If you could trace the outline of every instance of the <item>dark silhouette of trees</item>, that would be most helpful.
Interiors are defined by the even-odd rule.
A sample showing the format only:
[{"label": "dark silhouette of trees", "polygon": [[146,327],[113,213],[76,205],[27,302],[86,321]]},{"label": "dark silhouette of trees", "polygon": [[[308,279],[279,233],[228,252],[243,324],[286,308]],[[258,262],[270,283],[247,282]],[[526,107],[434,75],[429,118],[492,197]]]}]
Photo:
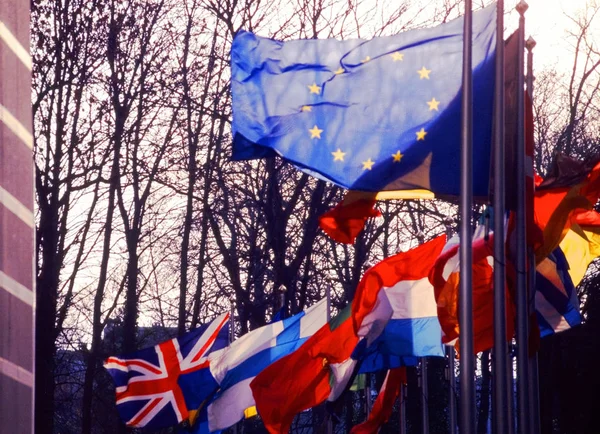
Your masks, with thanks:
[{"label": "dark silhouette of trees", "polygon": [[[236,337],[266,323],[280,306],[283,292],[288,313],[298,313],[331,291],[333,314],[349,302],[364,271],[378,261],[455,227],[455,205],[440,201],[390,201],[378,204],[383,216],[370,221],[353,246],[335,244],[320,231],[317,218],[344,197],[340,189],[302,173],[281,159],[231,162],[231,110],[229,52],[234,33],[243,28],[278,39],[374,37],[444,22],[459,15],[459,0],[433,4],[322,0],[273,1],[185,0],[33,0],[32,5],[32,34],[37,218],[36,431],[40,433],[66,432],[101,433],[122,429],[114,408],[112,383],[100,365],[107,356],[139,348],[193,328],[233,308]],[[599,74],[600,54],[591,32],[597,20],[597,9],[590,9],[588,15],[572,20],[573,66],[567,77],[556,71],[538,72],[534,97],[536,121],[536,170],[542,175],[556,150],[583,158],[600,148]],[[541,359],[543,408],[558,408],[561,432],[584,432],[593,422],[594,398],[585,399],[599,386],[594,368],[600,351],[594,340],[600,319],[597,265],[580,286],[585,325],[544,341]],[[429,364],[431,430],[442,430],[448,423],[443,359]],[[342,432],[365,415],[357,392],[344,397],[333,420],[336,432]],[[483,354],[478,431],[483,432],[489,415],[489,354]],[[419,397],[414,372],[409,375],[409,428],[419,428]],[[313,417],[296,420],[297,429],[311,425]],[[259,429],[257,420],[245,422],[248,430]],[[147,330],[159,331],[154,340],[147,338]],[[326,413],[324,409],[313,419],[323,422]],[[397,431],[397,419],[388,428]],[[546,428],[556,421],[544,420]]]}]

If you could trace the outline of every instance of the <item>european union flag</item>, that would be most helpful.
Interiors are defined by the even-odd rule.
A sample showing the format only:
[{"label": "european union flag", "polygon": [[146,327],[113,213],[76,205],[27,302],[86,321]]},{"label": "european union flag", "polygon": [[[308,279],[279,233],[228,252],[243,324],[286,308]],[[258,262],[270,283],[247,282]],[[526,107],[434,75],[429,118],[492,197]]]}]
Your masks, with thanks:
[{"label": "european union flag", "polygon": [[[260,37],[245,31],[237,33],[232,46],[233,160],[251,159],[279,155],[296,165],[300,170],[348,189],[369,191],[427,189],[438,195],[459,195],[459,189],[463,18],[433,28],[410,31],[398,35],[364,40],[297,40],[283,42]],[[488,196],[493,103],[496,13],[494,4],[473,14],[473,100],[474,126],[473,183],[475,196]]]}]

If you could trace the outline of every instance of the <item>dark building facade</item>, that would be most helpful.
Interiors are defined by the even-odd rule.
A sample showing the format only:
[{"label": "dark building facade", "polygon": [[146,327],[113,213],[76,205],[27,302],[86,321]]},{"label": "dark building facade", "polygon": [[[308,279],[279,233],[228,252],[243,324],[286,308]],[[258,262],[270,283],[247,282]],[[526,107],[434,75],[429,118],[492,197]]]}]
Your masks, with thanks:
[{"label": "dark building facade", "polygon": [[33,173],[31,119],[31,58],[29,54],[29,0],[0,0],[0,7],[0,432],[33,433],[34,345],[34,252]]}]

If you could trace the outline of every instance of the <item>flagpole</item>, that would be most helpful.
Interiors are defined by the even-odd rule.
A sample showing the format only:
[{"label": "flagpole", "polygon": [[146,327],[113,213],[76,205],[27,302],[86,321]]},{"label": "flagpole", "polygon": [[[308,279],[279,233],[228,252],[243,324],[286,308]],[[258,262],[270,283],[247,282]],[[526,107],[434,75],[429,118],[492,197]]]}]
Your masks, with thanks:
[{"label": "flagpole", "polygon": [[447,358],[447,377],[449,385],[449,397],[448,395],[449,403],[449,426],[450,424],[449,434],[457,434],[456,413],[456,402],[455,387],[456,383],[455,370],[455,350],[454,346],[446,346],[445,351]]},{"label": "flagpole", "polygon": [[[230,326],[228,339],[230,344],[234,341],[235,335],[234,336],[235,328],[235,323],[234,319],[235,305],[234,298],[230,299]],[[232,427],[233,434],[238,434],[238,426],[241,422],[236,422]],[[243,418],[241,423],[243,424]]]},{"label": "flagpole", "polygon": [[419,372],[420,378],[421,400],[421,410],[422,434],[429,434],[429,423],[428,400],[428,394],[427,359],[424,357],[420,357],[420,368]]},{"label": "flagpole", "polygon": [[459,303],[460,349],[460,430],[461,434],[475,434],[475,407],[474,358],[472,296],[472,207],[473,202],[472,187],[472,103],[472,0],[465,0],[465,8],[463,38],[462,112],[461,121],[461,189],[459,209],[460,219],[460,280]]},{"label": "flagpole", "polygon": [[508,392],[507,396],[508,400],[508,419],[507,434],[515,434],[515,424],[516,420],[515,415],[514,397],[515,393],[514,372],[514,360],[513,351],[514,347],[512,340],[508,346],[508,356],[507,371],[506,379]]},{"label": "flagpole", "polygon": [[[421,357],[418,373],[420,383],[419,383],[421,402],[421,434],[429,434],[429,422],[428,399],[428,377],[427,360],[425,357]],[[419,229],[416,235],[419,245],[424,244],[425,235],[423,231]]]},{"label": "flagpole", "polygon": [[517,171],[516,196],[517,200],[516,223],[516,257],[517,285],[516,293],[517,317],[517,400],[518,405],[517,420],[517,433],[522,434],[530,434],[529,418],[531,409],[530,405],[528,388],[529,384],[528,329],[528,311],[527,276],[526,253],[527,245],[526,240],[525,175],[525,133],[524,126],[525,122],[524,79],[524,51],[525,27],[524,14],[529,6],[522,0],[515,6],[519,14],[519,20],[518,41],[519,45],[518,54],[517,118],[517,149],[516,161]]},{"label": "flagpole", "polygon": [[287,318],[287,312],[286,293],[286,289],[284,285],[281,285],[279,289],[280,295],[280,303],[281,315],[281,319],[283,319]]},{"label": "flagpole", "polygon": [[371,396],[370,391],[371,376],[368,372],[365,375],[365,385],[364,389],[365,397],[365,412],[366,418],[368,418],[370,414],[371,406]]},{"label": "flagpole", "polygon": [[504,4],[503,0],[497,0],[497,14],[495,86],[494,147],[494,181],[493,200],[494,218],[493,222],[494,232],[494,355],[492,364],[493,378],[493,409],[492,420],[495,434],[507,434],[508,408],[507,355],[508,351],[506,340],[505,261],[505,241],[504,224],[505,196],[505,177],[504,90]]},{"label": "flagpole", "polygon": [[400,395],[399,412],[400,434],[407,434],[406,427],[406,403],[407,389],[407,385],[401,383]]},{"label": "flagpole", "polygon": [[331,289],[330,285],[327,285],[326,290],[326,296],[327,312],[326,314],[327,322],[329,322],[331,318]]},{"label": "flagpole", "polygon": [[[444,348],[447,361],[447,373],[446,377],[448,381],[448,389],[449,395],[448,395],[449,427],[449,434],[457,434],[456,405],[456,385],[455,362],[456,357],[455,348],[453,345],[448,345]],[[453,232],[452,227],[453,219],[447,216],[444,220],[445,230],[447,238],[450,239]]]},{"label": "flagpole", "polygon": [[[327,323],[329,323],[331,319],[331,286],[329,283],[326,287],[326,306],[327,304],[326,315]],[[332,434],[333,430],[333,427],[331,415],[326,413],[326,433],[328,434]]]},{"label": "flagpole", "polygon": [[[540,434],[540,418],[539,395],[538,355],[537,352],[529,359],[530,377],[529,391],[530,393],[530,400],[532,408],[530,420],[531,432],[534,434]],[[530,36],[525,43],[528,52],[527,59],[527,78],[526,82],[527,92],[530,99],[532,105],[534,76],[533,73],[533,53],[532,51],[537,42]],[[529,265],[529,302],[530,314],[535,308],[534,302],[536,274],[535,255],[531,247],[528,253]]]},{"label": "flagpole", "polygon": [[234,340],[234,331],[235,327],[234,316],[235,306],[234,301],[232,298],[230,301],[230,316],[229,320],[230,322],[230,326],[228,338],[230,345]]}]

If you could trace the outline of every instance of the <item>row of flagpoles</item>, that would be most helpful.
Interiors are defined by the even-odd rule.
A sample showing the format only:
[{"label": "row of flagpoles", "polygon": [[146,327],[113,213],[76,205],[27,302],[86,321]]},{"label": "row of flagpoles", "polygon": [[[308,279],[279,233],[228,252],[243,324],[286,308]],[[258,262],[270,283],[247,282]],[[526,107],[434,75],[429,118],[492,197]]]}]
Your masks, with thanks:
[{"label": "row of flagpoles", "polygon": [[[494,353],[492,365],[493,373],[493,395],[492,416],[495,433],[511,433],[507,425],[513,426],[509,417],[509,387],[512,394],[512,364],[508,365],[508,348],[506,342],[506,308],[504,292],[505,282],[505,264],[501,258],[505,258],[504,229],[504,219],[495,215],[493,222],[493,227],[495,235],[494,242]],[[504,0],[498,0],[497,7],[496,67],[494,141],[493,154],[495,163],[505,161],[504,104]],[[505,210],[505,164],[494,164],[493,172],[494,186],[494,210]],[[510,368],[510,385],[508,378]]]},{"label": "row of flagpoles", "polygon": [[[459,250],[460,262],[459,312],[460,338],[461,343],[460,348],[460,422],[461,434],[475,434],[475,375],[473,314],[472,291],[472,243],[461,241]],[[472,52],[472,0],[465,0],[465,10],[463,40],[462,104],[461,125],[461,145],[460,168],[459,235],[461,240],[471,240],[473,232],[472,223],[473,189],[472,173],[473,169],[473,111]]]},{"label": "row of flagpoles", "polygon": [[[517,332],[517,433],[522,434],[539,433],[539,408],[533,404],[537,403],[537,379],[533,373],[537,372],[537,360],[528,354],[528,325],[530,298],[534,282],[527,282],[527,255],[532,260],[532,252],[528,250],[526,238],[526,164],[532,165],[532,161],[526,162],[525,137],[524,59],[525,43],[525,24],[524,15],[528,7],[526,1],[520,1],[516,8],[519,14],[518,47],[516,181],[516,216]],[[513,365],[509,361],[506,338],[505,267],[505,233],[504,220],[497,211],[494,217],[494,339],[493,375],[493,427],[496,434],[514,432],[512,412],[513,376]],[[460,418],[461,434],[475,434],[475,398],[472,307],[472,243],[460,243],[460,314],[461,358],[460,366],[461,382],[461,411]],[[463,71],[463,99],[461,165],[460,240],[469,240],[473,232],[472,227],[472,76],[471,53],[472,27],[472,5],[470,0],[465,0]],[[506,210],[505,193],[504,72],[504,0],[497,0],[496,66],[494,130],[493,154],[494,158],[494,178],[493,210]],[[535,44],[531,38],[529,44],[527,92],[531,98],[533,80],[532,71],[532,50]],[[533,265],[529,275],[534,279],[535,274]]]},{"label": "row of flagpoles", "polygon": [[[531,305],[534,292],[535,262],[532,249],[527,237],[528,221],[532,218],[530,206],[534,198],[529,196],[533,190],[533,172],[529,173],[528,169],[533,169],[530,150],[526,149],[525,112],[526,100],[524,67],[525,59],[525,47],[528,51],[527,92],[530,98],[533,88],[532,61],[532,50],[535,44],[532,39],[525,44],[524,14],[528,6],[523,0],[516,6],[520,16],[517,37],[516,86],[514,107],[510,107],[511,112],[516,112],[516,147],[514,151],[516,163],[516,203],[508,206],[505,185],[506,174],[505,161],[511,157],[505,146],[507,140],[505,129],[505,118],[506,64],[504,56],[505,45],[504,36],[504,2],[499,0],[496,7],[495,92],[493,126],[493,210],[493,254],[493,359],[492,367],[493,375],[492,418],[493,432],[497,434],[511,433],[526,434],[539,432],[539,413],[537,393],[537,359],[529,355],[530,334],[528,328],[530,316],[533,312]],[[475,377],[475,351],[479,351],[474,339],[475,329],[473,314],[473,275],[474,244],[468,241],[474,238],[473,221],[473,134],[473,109],[474,105],[473,84],[472,45],[473,31],[472,5],[470,0],[466,0],[463,33],[461,124],[460,169],[460,201],[459,205],[460,221],[459,233],[461,242],[458,253],[460,265],[458,270],[460,276],[458,314],[460,346],[460,395],[460,405],[457,413],[455,395],[455,350],[452,342],[442,351],[440,341],[440,348],[435,355],[440,356],[445,353],[448,365],[450,433],[455,434],[460,427],[460,434],[474,434],[476,426]],[[319,390],[321,401],[338,399],[340,390],[333,387],[329,377],[329,369],[344,374],[334,380],[339,384],[349,381],[342,370],[343,366],[354,366],[350,371],[357,370],[358,359],[352,359],[361,339],[377,339],[378,335],[372,331],[374,326],[364,320],[370,313],[376,311],[379,305],[369,298],[374,296],[373,288],[377,294],[384,287],[388,289],[396,284],[397,280],[391,285],[386,284],[381,287],[372,288],[374,280],[369,280],[370,276],[383,276],[387,269],[380,264],[367,271],[357,290],[358,294],[347,309],[339,314],[337,320],[330,321],[330,288],[327,288],[327,299],[326,314],[321,314],[320,322],[326,317],[325,325],[301,336],[309,345],[305,352],[296,357],[294,352],[281,353],[278,357],[286,357],[268,361],[258,373],[250,369],[247,377],[243,377],[246,394],[250,393],[250,384],[252,384],[252,393],[256,398],[257,392],[270,405],[262,415],[266,425],[269,417],[272,424],[272,430],[286,430],[292,422],[280,416],[276,407],[280,400],[285,400],[287,391],[271,390],[268,381],[263,381],[266,377],[275,376],[286,370],[281,364],[292,360],[299,365],[299,369],[308,366],[318,371],[316,385],[286,384],[295,387],[288,395],[305,392],[312,393],[307,387],[324,387]],[[167,397],[164,402],[154,401],[154,395],[147,394],[151,400],[147,412],[145,407],[136,413],[126,407],[135,392],[127,391],[122,372],[129,372],[126,368],[139,371],[140,376],[134,376],[131,382],[139,386],[142,380],[156,383],[163,380],[162,374],[170,378],[172,371],[177,375],[196,375],[203,368],[208,377],[212,378],[208,368],[215,368],[215,377],[219,377],[219,385],[213,384],[218,398],[224,398],[228,389],[222,385],[224,373],[229,369],[234,370],[241,363],[249,360],[265,348],[275,349],[279,344],[279,335],[284,333],[285,326],[273,322],[265,327],[272,327],[269,332],[277,337],[263,342],[252,332],[234,342],[234,328],[232,323],[228,336],[229,348],[223,348],[217,337],[225,323],[224,319],[219,326],[214,332],[204,334],[194,342],[181,340],[157,345],[156,354],[170,354],[177,348],[179,360],[173,357],[171,370],[165,374],[161,372],[162,364],[155,361],[155,354],[151,352],[145,355],[126,358],[110,358],[107,363],[109,369],[113,371],[115,381],[120,382],[117,386],[117,402],[121,401],[124,412],[132,413],[130,426],[139,426],[143,418],[152,411],[152,406],[166,405]],[[516,381],[517,387],[516,414],[514,410],[514,368],[507,341],[508,330],[512,325],[512,320],[507,318],[507,302],[505,290],[507,278],[506,255],[506,240],[508,231],[505,226],[504,211],[508,208],[516,210],[515,231],[516,243],[511,244],[515,249],[516,289],[516,326],[517,360]],[[428,434],[429,430],[427,369],[427,360],[422,353],[414,352],[409,356],[422,357],[420,362],[421,416],[421,425],[423,434]],[[436,261],[435,274],[432,265],[418,264],[425,268],[422,275],[413,275],[405,279],[414,283],[423,278],[433,285],[432,280],[446,272],[446,264],[451,256],[450,248],[446,253],[445,260],[439,267]],[[186,408],[202,408],[206,411],[206,402],[212,402],[208,407],[209,413],[211,406],[217,407],[214,401],[208,401],[215,396],[206,395],[191,404],[181,408],[182,413],[177,416],[177,420],[186,419],[182,415],[186,412]],[[406,433],[405,400],[405,386],[399,384],[400,406],[400,433]],[[416,316],[408,316],[409,319],[431,317],[441,322],[440,310],[444,308],[437,299],[440,293],[436,293],[437,311],[438,316],[433,316],[420,310]],[[437,252],[434,257],[441,258],[443,236],[429,242],[431,250]],[[311,136],[310,140],[320,140],[324,130],[315,125],[309,131]],[[370,396],[370,381],[367,380],[365,406],[367,416],[371,407]],[[290,409],[299,411],[307,407],[305,402],[290,402]],[[302,105],[301,113],[309,113],[320,108],[318,103],[312,106]],[[344,153],[339,147],[336,152],[331,152],[335,161],[344,161]],[[321,87],[315,83],[307,87],[312,95],[320,95]],[[303,324],[300,317],[303,313],[297,315],[296,324],[299,330],[309,330],[309,325]],[[338,336],[346,337],[356,343],[345,345],[335,341]],[[409,255],[403,256],[406,252],[395,256],[400,263],[408,262]],[[422,140],[428,133],[422,128],[417,134],[416,142]],[[281,313],[286,311],[285,293],[281,292]],[[429,81],[429,70],[424,68],[417,72]],[[212,346],[215,354],[220,351],[219,356],[210,356],[208,342]],[[394,162],[404,156],[397,150],[397,154],[393,154]],[[374,162],[369,158],[367,166],[364,170],[370,170]],[[332,425],[330,419],[327,423],[327,432],[331,433]],[[347,328],[337,335],[341,323]],[[389,397],[398,391],[389,387]],[[396,51],[393,58],[394,63],[401,53]],[[333,74],[345,74],[344,67]],[[428,104],[436,106],[437,101],[433,98]],[[249,342],[260,343],[253,349]],[[232,321],[234,317],[232,304],[230,316]],[[391,368],[384,383],[391,377]],[[318,308],[323,310],[323,303],[320,301]],[[275,332],[276,327],[281,327],[283,331]],[[380,405],[379,397],[373,406]],[[311,372],[305,370],[303,374],[309,376]],[[206,345],[197,344],[206,339]],[[401,279],[402,273],[398,272],[397,279]],[[183,350],[185,341],[190,345]],[[416,263],[424,260],[412,258]],[[279,382],[284,382],[287,378],[279,378]],[[363,63],[370,62],[368,55]],[[490,17],[492,9],[488,9],[487,13]],[[447,329],[444,329],[445,337],[448,337]],[[296,345],[304,345],[296,339]],[[258,397],[255,405],[260,406]],[[531,268],[528,274],[528,261]],[[415,267],[414,263],[406,268]],[[449,280],[444,277],[444,284]],[[324,341],[322,349],[319,344]],[[389,309],[395,312],[390,304]],[[155,415],[160,416],[157,409]],[[146,380],[141,375],[147,375]],[[488,228],[486,224],[486,238]],[[386,316],[382,313],[381,319]],[[326,348],[328,344],[332,349]],[[307,94],[306,89],[301,89]],[[353,316],[348,316],[351,311]],[[322,371],[327,371],[325,376]],[[352,64],[348,63],[350,69]]]}]

